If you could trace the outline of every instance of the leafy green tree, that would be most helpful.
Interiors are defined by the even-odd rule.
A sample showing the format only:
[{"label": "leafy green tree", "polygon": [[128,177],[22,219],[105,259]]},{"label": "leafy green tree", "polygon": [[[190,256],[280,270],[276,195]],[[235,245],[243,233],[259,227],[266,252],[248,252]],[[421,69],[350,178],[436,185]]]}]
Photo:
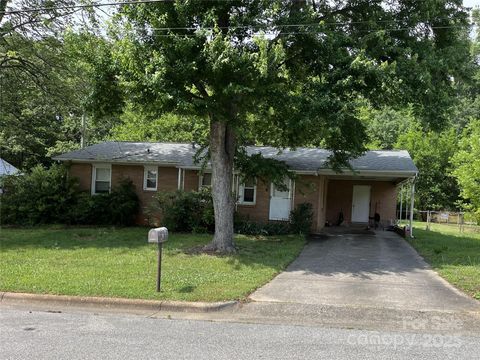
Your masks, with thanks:
[{"label": "leafy green tree", "polygon": [[415,2],[403,0],[385,5],[384,1],[346,2],[258,0],[232,1],[173,2],[123,6],[117,18],[116,58],[122,69],[121,78],[132,102],[143,105],[149,113],[162,114],[168,112],[188,115],[209,125],[208,147],[213,173],[213,197],[216,229],[211,248],[225,252],[234,251],[233,224],[234,200],[232,196],[231,182],[234,160],[248,139],[281,147],[309,144],[322,146],[332,150],[331,166],[345,164],[350,157],[362,154],[366,137],[365,128],[359,119],[357,107],[368,100],[374,107],[412,103],[414,112],[431,128],[442,128],[446,122],[446,108],[451,105],[454,92],[451,78],[460,78],[464,73],[464,64],[468,62],[468,16],[460,0]]},{"label": "leafy green tree", "polygon": [[112,140],[121,141],[139,141],[182,142],[197,142],[204,143],[208,135],[208,127],[206,123],[201,121],[195,121],[192,117],[182,116],[170,113],[163,114],[158,117],[143,113],[141,109],[136,109],[129,105],[120,116],[120,121],[110,131],[109,136]]},{"label": "leafy green tree", "polygon": [[400,135],[395,148],[407,149],[411,155],[415,163],[419,170],[419,175],[416,185],[416,207],[422,210],[436,210],[445,209],[454,210],[459,196],[459,189],[454,177],[451,174],[451,167],[450,160],[457,150],[457,137],[454,129],[450,129],[440,133],[432,131],[425,132],[419,125],[413,127],[407,132]]},{"label": "leafy green tree", "polygon": [[416,120],[414,119],[411,108],[407,107],[400,110],[396,110],[389,107],[384,107],[380,109],[373,109],[370,107],[364,107],[360,109],[360,117],[366,126],[366,130],[368,135],[369,141],[367,146],[372,149],[393,149],[400,135],[406,132]]},{"label": "leafy green tree", "polygon": [[[110,47],[105,38],[89,30],[94,16],[93,9],[68,8],[78,2],[63,0],[48,3],[38,0],[0,0],[0,151],[2,156],[20,168],[27,169],[38,163],[48,164],[50,155],[78,147],[82,133],[81,119],[84,114],[88,115],[87,131],[92,142],[104,139],[117,119],[123,104],[116,83],[114,67],[110,54]],[[21,10],[46,7],[46,10],[22,12]]]},{"label": "leafy green tree", "polygon": [[[123,105],[118,86],[116,86],[109,47],[104,39],[88,33],[73,33],[67,30],[61,38],[48,37],[44,39],[29,38],[16,33],[9,35],[10,48],[7,62],[0,66],[0,143],[2,155],[16,166],[27,169],[39,163],[50,164],[49,156],[79,147],[82,134],[81,116],[87,115],[87,123],[85,132],[91,142],[103,140],[117,121]],[[28,58],[28,67],[16,66],[18,62]],[[10,59],[18,55],[17,62]]]},{"label": "leafy green tree", "polygon": [[476,120],[471,123],[463,132],[462,136],[459,142],[459,151],[452,157],[452,162],[454,166],[453,175],[459,183],[462,197],[465,201],[465,205],[466,209],[470,210],[476,214],[477,219],[480,219],[480,121]]},{"label": "leafy green tree", "polygon": [[71,100],[70,93],[62,81],[60,73],[68,70],[59,50],[63,46],[57,34],[72,23],[72,17],[77,11],[64,8],[63,5],[72,5],[74,1],[64,0],[57,1],[53,4],[62,9],[36,12],[15,12],[22,9],[44,7],[46,2],[38,0],[0,0],[0,149],[1,155],[17,166],[23,168],[28,168],[39,162],[45,162],[46,149],[54,144],[61,129],[60,125],[68,111],[63,111]]}]

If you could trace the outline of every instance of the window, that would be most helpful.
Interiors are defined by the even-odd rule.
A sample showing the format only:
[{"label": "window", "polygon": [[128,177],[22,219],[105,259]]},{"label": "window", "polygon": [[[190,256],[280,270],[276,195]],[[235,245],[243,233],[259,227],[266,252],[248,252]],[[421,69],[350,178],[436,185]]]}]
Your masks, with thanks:
[{"label": "window", "polygon": [[145,166],[144,169],[144,184],[143,186],[144,190],[155,191],[157,190],[158,178],[158,167],[156,166]]},{"label": "window", "polygon": [[240,204],[250,204],[252,205],[256,203],[256,180],[253,178],[249,179],[246,179],[243,184],[240,185],[239,190],[239,200]]},{"label": "window", "polygon": [[109,193],[111,188],[111,165],[107,164],[101,165],[94,165],[92,175],[92,194]]},{"label": "window", "polygon": [[200,177],[200,181],[199,188],[201,189],[205,187],[211,187],[212,183],[212,174],[210,173],[203,173]]}]

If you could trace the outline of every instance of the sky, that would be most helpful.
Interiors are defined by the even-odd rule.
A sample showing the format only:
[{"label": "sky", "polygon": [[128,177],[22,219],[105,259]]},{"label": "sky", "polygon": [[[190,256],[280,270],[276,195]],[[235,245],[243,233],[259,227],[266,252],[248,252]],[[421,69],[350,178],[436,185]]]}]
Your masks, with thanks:
[{"label": "sky", "polygon": [[480,6],[480,0],[464,0],[463,2],[464,6],[470,7],[479,6]]}]

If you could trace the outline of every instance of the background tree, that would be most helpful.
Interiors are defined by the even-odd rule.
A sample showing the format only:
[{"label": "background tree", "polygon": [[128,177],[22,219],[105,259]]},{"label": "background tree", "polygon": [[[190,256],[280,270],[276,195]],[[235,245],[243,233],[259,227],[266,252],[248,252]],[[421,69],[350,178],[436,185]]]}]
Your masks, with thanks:
[{"label": "background tree", "polygon": [[[16,1],[0,0],[0,155],[19,168],[27,169],[38,163],[49,164],[51,155],[79,147],[82,127],[81,118],[84,113],[90,116],[89,129],[91,141],[104,139],[116,117],[117,109],[121,109],[121,100],[117,96],[112,62],[109,56],[109,48],[105,38],[84,29],[92,29],[91,23],[94,19],[94,10],[68,7],[79,3],[72,1],[58,1],[51,3],[35,0],[22,0]],[[33,9],[45,8],[34,12]]]},{"label": "background tree", "polygon": [[205,143],[208,136],[208,126],[204,122],[192,119],[192,117],[180,116],[172,113],[168,113],[158,116],[158,114],[149,114],[142,112],[142,108],[135,108],[129,104],[121,115],[118,123],[113,126],[109,133],[108,137],[113,141],[132,141],[185,142],[190,143],[194,142]]},{"label": "background tree", "polygon": [[45,161],[46,149],[55,143],[55,134],[59,134],[59,126],[62,120],[60,108],[70,100],[60,80],[60,76],[57,70],[64,71],[66,70],[60,51],[62,44],[57,35],[63,29],[72,24],[72,17],[79,9],[64,9],[63,6],[73,5],[74,1],[62,0],[49,5],[63,9],[46,11],[24,11],[28,9],[43,7],[49,4],[38,0],[0,0],[0,150],[3,156],[19,167],[30,166],[35,163]]},{"label": "background tree", "polygon": [[389,150],[394,149],[399,137],[410,129],[417,121],[412,113],[412,109],[408,106],[400,110],[396,110],[390,107],[384,107],[380,109],[375,109],[367,106],[360,109],[360,118],[365,125],[368,137],[368,142],[367,147],[373,150],[380,149]]},{"label": "background tree", "polygon": [[454,129],[450,129],[440,133],[434,131],[424,132],[419,125],[414,125],[410,130],[399,136],[396,146],[399,149],[407,149],[413,158],[416,165],[419,169],[419,175],[416,185],[416,206],[418,209],[439,210],[443,209],[452,210],[456,209],[456,203],[459,198],[459,189],[455,179],[451,174],[452,168],[450,160],[457,150],[457,137]]},{"label": "background tree", "polygon": [[480,120],[470,122],[472,123],[465,129],[459,142],[459,151],[453,157],[452,161],[455,167],[453,171],[453,175],[457,180],[461,189],[461,195],[465,202],[463,204],[467,210],[474,212],[478,221],[480,221]]}]

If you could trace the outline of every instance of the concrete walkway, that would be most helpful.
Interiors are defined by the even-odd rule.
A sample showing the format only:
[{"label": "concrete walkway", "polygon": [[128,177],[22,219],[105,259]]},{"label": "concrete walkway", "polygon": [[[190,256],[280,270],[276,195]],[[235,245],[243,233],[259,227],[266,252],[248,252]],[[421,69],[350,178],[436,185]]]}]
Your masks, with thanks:
[{"label": "concrete walkway", "polygon": [[374,235],[360,234],[330,236],[329,238],[310,242],[299,256],[289,267],[270,282],[252,294],[250,298],[257,302],[268,302],[346,306],[385,308],[422,311],[480,311],[479,303],[459,291],[442,279],[431,269],[408,243],[395,233],[380,231]]}]

